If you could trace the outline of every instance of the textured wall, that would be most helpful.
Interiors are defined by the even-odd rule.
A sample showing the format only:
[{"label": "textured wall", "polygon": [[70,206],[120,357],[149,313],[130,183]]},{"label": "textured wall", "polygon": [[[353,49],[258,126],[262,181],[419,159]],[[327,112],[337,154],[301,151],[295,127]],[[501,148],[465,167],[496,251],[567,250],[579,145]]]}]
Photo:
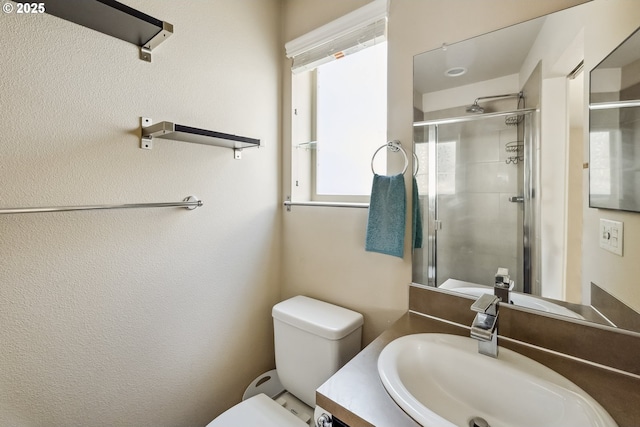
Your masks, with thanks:
[{"label": "textured wall", "polygon": [[[132,0],[124,2],[175,26],[175,34],[156,50],[151,64],[139,60],[136,46],[48,15],[0,15],[0,112],[0,207],[178,201],[191,193],[203,199],[205,206],[194,211],[175,209],[102,211],[0,216],[0,426],[199,426],[239,400],[247,384],[259,374],[273,367],[271,307],[278,297],[280,266],[279,190],[280,2],[275,0],[157,2],[150,0]],[[139,150],[139,116],[260,138],[265,148],[245,150],[239,162],[228,149],[169,141],[156,141],[153,151]]]}]

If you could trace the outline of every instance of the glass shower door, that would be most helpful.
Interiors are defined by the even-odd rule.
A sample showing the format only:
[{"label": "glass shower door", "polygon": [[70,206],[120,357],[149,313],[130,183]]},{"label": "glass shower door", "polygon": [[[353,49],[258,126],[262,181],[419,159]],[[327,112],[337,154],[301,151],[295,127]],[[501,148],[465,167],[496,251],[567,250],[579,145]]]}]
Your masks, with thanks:
[{"label": "glass shower door", "polygon": [[523,240],[524,200],[523,194],[524,176],[524,142],[518,135],[518,121],[506,120],[505,115],[461,122],[435,125],[429,130],[430,212],[433,254],[431,259],[435,266],[432,270],[434,284],[439,287],[449,279],[453,279],[491,286],[498,267],[508,268],[511,276],[516,282],[516,290],[523,291]]}]

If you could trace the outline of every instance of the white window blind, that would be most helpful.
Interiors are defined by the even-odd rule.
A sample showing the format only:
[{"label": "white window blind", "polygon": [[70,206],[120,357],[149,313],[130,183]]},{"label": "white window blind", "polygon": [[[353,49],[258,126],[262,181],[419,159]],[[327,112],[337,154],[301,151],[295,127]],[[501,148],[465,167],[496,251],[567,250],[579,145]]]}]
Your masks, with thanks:
[{"label": "white window blind", "polygon": [[313,69],[324,63],[340,58],[386,40],[387,4],[387,0],[376,0],[358,9],[308,33],[285,44],[286,56],[293,59],[292,72],[296,73]]}]

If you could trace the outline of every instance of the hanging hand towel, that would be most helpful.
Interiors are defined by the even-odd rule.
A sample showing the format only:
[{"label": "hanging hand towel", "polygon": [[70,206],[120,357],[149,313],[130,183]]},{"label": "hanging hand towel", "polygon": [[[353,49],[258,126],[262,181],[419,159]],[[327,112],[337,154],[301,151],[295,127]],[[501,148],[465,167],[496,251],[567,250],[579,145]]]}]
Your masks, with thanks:
[{"label": "hanging hand towel", "polygon": [[377,252],[402,258],[404,253],[404,243],[406,208],[406,198],[404,180],[404,176],[400,174],[392,176],[382,176],[374,174],[368,218],[365,247],[365,251]]},{"label": "hanging hand towel", "polygon": [[423,231],[422,226],[422,221],[418,188],[417,182],[415,176],[413,178],[413,196],[412,203],[413,205],[412,214],[413,229],[412,227],[413,244],[413,248],[416,249],[422,248]]}]

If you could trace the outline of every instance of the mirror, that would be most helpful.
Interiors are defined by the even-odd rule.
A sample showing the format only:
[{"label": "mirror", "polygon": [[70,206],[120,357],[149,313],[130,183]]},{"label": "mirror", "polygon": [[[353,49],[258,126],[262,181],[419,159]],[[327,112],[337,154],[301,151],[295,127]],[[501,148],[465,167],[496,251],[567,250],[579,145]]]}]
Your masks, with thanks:
[{"label": "mirror", "polygon": [[[412,282],[475,296],[492,291],[498,268],[507,268],[513,283],[509,302],[534,310],[640,332],[640,291],[632,283],[640,272],[634,262],[636,242],[640,242],[640,215],[596,209],[589,206],[588,164],[597,165],[592,149],[592,161],[587,164],[589,112],[585,98],[591,73],[587,73],[619,46],[636,57],[625,59],[640,65],[640,48],[627,49],[625,39],[637,29],[640,5],[623,0],[594,0],[578,6],[460,42],[443,44],[441,48],[414,56],[414,152],[418,167],[416,182],[423,227],[423,247],[414,249]],[[626,241],[623,257],[601,248],[601,219],[612,219],[626,224],[617,231]],[[611,87],[605,72],[601,80],[591,83],[591,87]],[[592,130],[602,125],[595,119]]]},{"label": "mirror", "polygon": [[623,210],[640,212],[640,52],[640,32],[636,31],[596,67],[590,72],[590,132],[589,136],[590,144],[589,207]]}]

